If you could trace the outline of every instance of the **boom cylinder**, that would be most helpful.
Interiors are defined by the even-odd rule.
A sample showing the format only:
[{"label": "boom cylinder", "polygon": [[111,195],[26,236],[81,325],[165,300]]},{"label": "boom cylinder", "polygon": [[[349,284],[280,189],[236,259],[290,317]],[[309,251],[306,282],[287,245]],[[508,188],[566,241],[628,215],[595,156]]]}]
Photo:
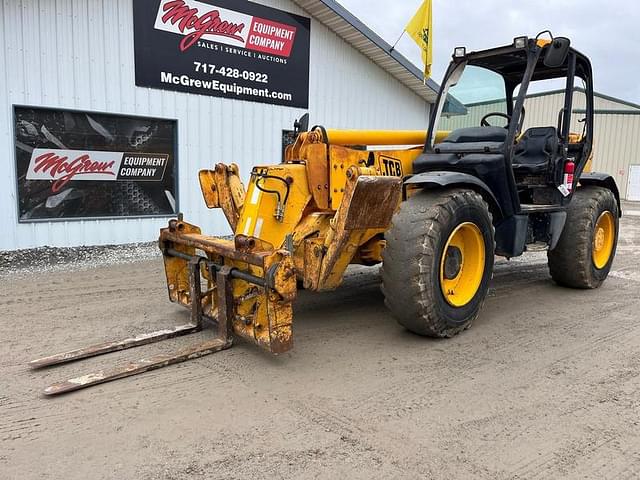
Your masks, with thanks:
[{"label": "boom cylinder", "polygon": [[328,142],[329,144],[346,146],[351,145],[424,145],[426,141],[427,130],[399,130],[395,131],[371,130],[327,130]]}]

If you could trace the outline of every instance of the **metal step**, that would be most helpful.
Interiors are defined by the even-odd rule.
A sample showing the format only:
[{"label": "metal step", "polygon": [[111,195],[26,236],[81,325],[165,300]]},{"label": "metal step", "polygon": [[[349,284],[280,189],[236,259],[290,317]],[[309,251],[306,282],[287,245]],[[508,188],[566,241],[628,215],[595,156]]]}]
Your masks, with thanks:
[{"label": "metal step", "polygon": [[528,204],[521,204],[520,209],[521,209],[521,213],[525,214],[534,213],[550,213],[562,211],[566,211],[566,207],[559,205],[550,205]]}]

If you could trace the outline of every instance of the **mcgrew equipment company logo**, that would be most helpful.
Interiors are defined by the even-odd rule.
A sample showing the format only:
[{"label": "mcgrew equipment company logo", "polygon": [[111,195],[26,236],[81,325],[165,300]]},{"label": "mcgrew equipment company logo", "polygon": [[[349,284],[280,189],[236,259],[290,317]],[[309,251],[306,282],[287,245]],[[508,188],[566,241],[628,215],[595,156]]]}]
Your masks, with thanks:
[{"label": "mcgrew equipment company logo", "polygon": [[160,5],[155,24],[155,29],[177,34],[183,37],[179,44],[180,50],[184,52],[203,40],[231,45],[251,50],[289,58],[293,47],[297,31],[296,27],[199,2],[195,0],[162,0]]},{"label": "mcgrew equipment company logo", "polygon": [[61,191],[70,181],[161,181],[164,177],[169,160],[169,156],[165,154],[156,154],[96,151],[63,150],[34,149],[27,173],[26,179],[32,181],[45,180],[52,181],[51,188],[52,194]]}]

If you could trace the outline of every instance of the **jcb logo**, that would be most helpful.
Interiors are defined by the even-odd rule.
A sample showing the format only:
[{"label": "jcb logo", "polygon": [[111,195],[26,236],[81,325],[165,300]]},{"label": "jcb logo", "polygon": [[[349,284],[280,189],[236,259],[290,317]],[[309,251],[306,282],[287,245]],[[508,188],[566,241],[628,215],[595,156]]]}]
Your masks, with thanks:
[{"label": "jcb logo", "polygon": [[380,156],[380,164],[383,175],[392,176],[403,177],[402,164],[399,160],[384,156]]}]

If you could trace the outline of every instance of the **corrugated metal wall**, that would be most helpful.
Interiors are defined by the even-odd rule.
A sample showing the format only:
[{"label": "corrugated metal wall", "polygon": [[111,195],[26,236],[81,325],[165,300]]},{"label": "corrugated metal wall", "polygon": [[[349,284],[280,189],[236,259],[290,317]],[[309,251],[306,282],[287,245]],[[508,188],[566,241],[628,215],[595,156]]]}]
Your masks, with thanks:
[{"label": "corrugated metal wall", "polygon": [[[611,174],[615,178],[623,198],[627,197],[629,166],[635,164],[640,164],[640,109],[606,98],[595,96],[595,111],[602,110],[624,111],[629,113],[608,114],[595,114],[594,159],[593,170]],[[559,111],[564,105],[564,94],[555,93],[548,95],[532,96],[525,101],[526,114],[525,129],[534,126],[556,125]],[[461,117],[451,116],[440,123],[443,129],[453,129],[471,125],[480,125],[480,121],[488,112],[500,111],[501,103],[470,105],[468,115]],[[577,93],[574,109],[585,109],[585,94]],[[578,114],[573,116],[572,132],[582,132],[582,125],[576,121],[582,116]]]},{"label": "corrugated metal wall", "polygon": [[[564,93],[554,93],[547,95],[537,95],[527,98],[525,102],[526,117],[524,127],[550,125],[556,125],[559,110],[564,107]],[[470,104],[468,114],[464,116],[453,116],[443,119],[442,128],[453,129],[471,125],[480,125],[481,118],[489,112],[504,111],[504,102]],[[595,96],[595,110],[625,110],[638,112],[638,109],[624,104],[614,102],[606,98]],[[576,92],[574,99],[574,109],[580,110],[586,108],[584,92]]]},{"label": "corrugated metal wall", "polygon": [[[162,219],[143,219],[17,224],[12,106],[16,104],[44,106],[178,119],[180,207],[187,220],[202,225],[205,231],[220,234],[229,232],[221,213],[207,210],[203,204],[197,181],[197,171],[221,161],[238,163],[246,176],[254,163],[272,163],[281,157],[281,129],[288,129],[304,110],[135,87],[132,0],[3,0],[0,4],[0,151],[3,155],[4,175],[0,176],[0,250],[44,246],[66,246],[123,243],[154,240],[166,221]],[[429,105],[317,21],[312,20],[310,110],[312,123],[338,128],[426,128]],[[304,15],[304,11],[287,0],[263,0],[258,3]]]},{"label": "corrugated metal wall", "polygon": [[595,119],[595,131],[594,170],[606,172],[613,175],[619,187],[622,198],[628,198],[628,187],[630,166],[640,164],[640,115],[618,114],[596,114]]}]

